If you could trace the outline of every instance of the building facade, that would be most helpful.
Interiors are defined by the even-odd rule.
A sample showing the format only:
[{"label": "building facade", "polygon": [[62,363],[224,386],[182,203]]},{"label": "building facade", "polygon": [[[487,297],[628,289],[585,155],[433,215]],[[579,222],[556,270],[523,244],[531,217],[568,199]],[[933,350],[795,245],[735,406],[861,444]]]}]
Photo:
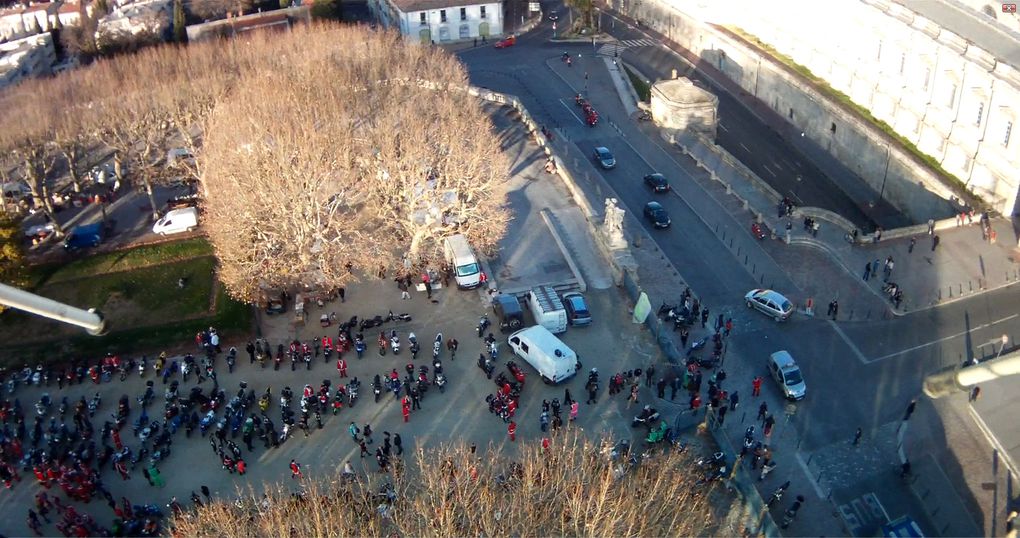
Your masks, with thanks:
[{"label": "building facade", "polygon": [[0,44],[0,88],[15,84],[26,78],[50,74],[56,59],[54,44],[50,33],[43,33]]},{"label": "building facade", "polygon": [[503,2],[480,2],[474,3],[469,0],[368,0],[369,7],[376,19],[385,27],[399,30],[407,39],[427,44],[440,43],[487,38],[500,36],[504,33]]}]

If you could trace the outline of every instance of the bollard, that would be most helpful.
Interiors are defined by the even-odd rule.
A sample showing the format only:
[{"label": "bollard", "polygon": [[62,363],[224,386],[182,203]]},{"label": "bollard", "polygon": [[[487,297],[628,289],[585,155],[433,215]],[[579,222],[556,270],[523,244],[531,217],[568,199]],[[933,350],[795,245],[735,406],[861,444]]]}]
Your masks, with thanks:
[{"label": "bollard", "polygon": [[872,312],[870,308],[869,309],[867,313],[866,319],[869,320],[870,320]]},{"label": "bollard", "polygon": [[950,287],[949,285],[948,289],[949,293],[948,297],[951,298],[953,297],[951,285]]},{"label": "bollard", "polygon": [[725,241],[726,237],[726,231],[724,228],[722,236],[722,240]]},{"label": "bollard", "polygon": [[962,295],[962,283],[960,283],[959,286],[959,295]]},{"label": "bollard", "polygon": [[[718,235],[719,227],[719,223],[716,223],[715,227],[715,231]],[[1008,277],[1008,271],[1007,273],[1007,279]]]},{"label": "bollard", "polygon": [[732,250],[733,244],[733,239],[731,236],[730,239],[729,245]]},{"label": "bollard", "polygon": [[969,291],[972,292],[973,292],[973,284],[971,280],[969,280],[968,283],[969,287]]},{"label": "bollard", "polygon": [[754,264],[752,264],[752,274],[757,274],[756,271],[756,263]]},{"label": "bollard", "polygon": [[748,262],[748,257],[746,253],[745,255],[745,266],[746,266]]},{"label": "bollard", "polygon": [[763,283],[764,274],[762,273],[760,276],[759,280],[760,284],[764,284]]}]

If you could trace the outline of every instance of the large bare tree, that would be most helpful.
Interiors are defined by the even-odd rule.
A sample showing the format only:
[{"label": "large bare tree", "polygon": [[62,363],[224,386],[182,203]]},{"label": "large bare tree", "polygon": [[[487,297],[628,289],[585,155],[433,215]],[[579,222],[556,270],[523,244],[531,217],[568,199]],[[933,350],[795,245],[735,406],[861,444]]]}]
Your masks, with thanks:
[{"label": "large bare tree", "polygon": [[[444,52],[408,44],[393,35],[356,28],[316,27],[290,33],[275,45],[279,51],[301,50],[301,54],[268,55],[240,78],[232,94],[217,105],[209,119],[200,160],[204,186],[207,190],[205,225],[221,263],[221,278],[234,296],[256,301],[262,288],[274,288],[313,284],[337,286],[352,278],[344,266],[348,262],[373,271],[380,265],[397,268],[405,256],[415,261],[434,257],[440,250],[442,237],[463,232],[478,249],[490,250],[501,237],[509,218],[502,189],[510,170],[489,120],[477,100],[466,94],[467,78],[459,63]],[[291,49],[289,41],[305,45]]]}]

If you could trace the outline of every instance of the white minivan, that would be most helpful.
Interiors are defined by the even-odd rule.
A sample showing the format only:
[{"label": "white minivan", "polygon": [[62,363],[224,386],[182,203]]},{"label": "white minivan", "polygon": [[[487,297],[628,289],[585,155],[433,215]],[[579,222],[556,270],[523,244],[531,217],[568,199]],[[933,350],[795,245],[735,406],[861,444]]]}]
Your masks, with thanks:
[{"label": "white minivan", "polygon": [[190,231],[198,226],[198,213],[197,208],[193,207],[184,208],[171,210],[154,224],[152,229],[153,233],[161,235],[166,235]]},{"label": "white minivan", "polygon": [[466,289],[475,288],[481,284],[481,268],[466,238],[459,233],[446,238],[444,242],[444,251],[445,257],[452,267],[456,283],[459,288]]},{"label": "white minivan", "polygon": [[508,343],[512,351],[527,362],[537,370],[544,383],[551,384],[559,383],[575,375],[579,366],[579,361],[575,352],[541,324],[514,332],[509,336]]}]

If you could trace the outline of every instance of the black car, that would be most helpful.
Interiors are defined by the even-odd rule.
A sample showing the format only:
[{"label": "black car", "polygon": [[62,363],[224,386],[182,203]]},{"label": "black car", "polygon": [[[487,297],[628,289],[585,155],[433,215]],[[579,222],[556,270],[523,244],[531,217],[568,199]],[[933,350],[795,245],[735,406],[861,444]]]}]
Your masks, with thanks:
[{"label": "black car", "polygon": [[653,201],[646,204],[644,208],[644,216],[653,224],[655,228],[668,228],[671,224],[671,220],[667,212],[660,203]]},{"label": "black car", "polygon": [[507,294],[499,294],[492,298],[492,307],[500,328],[502,332],[516,331],[522,327],[524,322],[524,317],[523,310],[519,301],[516,296]]},{"label": "black car", "polygon": [[670,191],[670,185],[663,175],[659,173],[654,173],[644,176],[644,181],[655,193]]}]

